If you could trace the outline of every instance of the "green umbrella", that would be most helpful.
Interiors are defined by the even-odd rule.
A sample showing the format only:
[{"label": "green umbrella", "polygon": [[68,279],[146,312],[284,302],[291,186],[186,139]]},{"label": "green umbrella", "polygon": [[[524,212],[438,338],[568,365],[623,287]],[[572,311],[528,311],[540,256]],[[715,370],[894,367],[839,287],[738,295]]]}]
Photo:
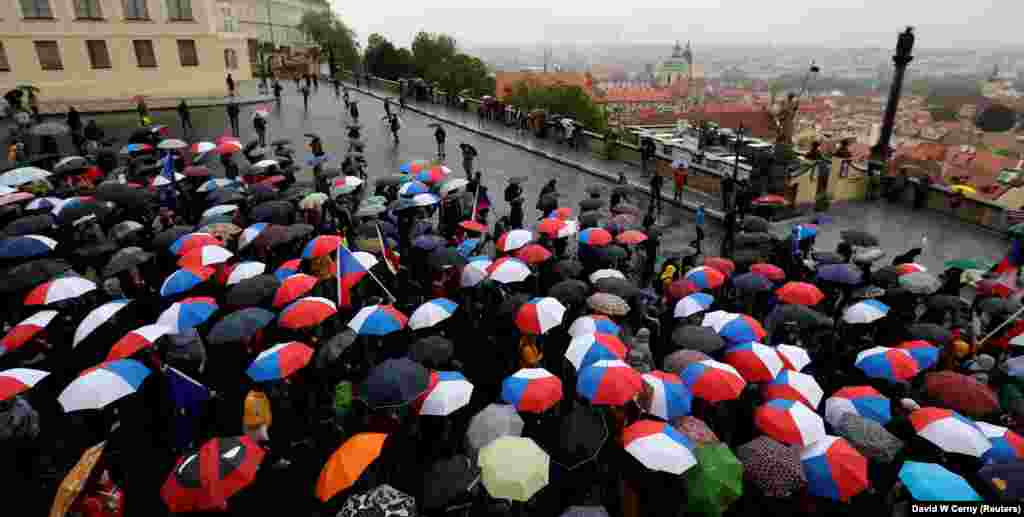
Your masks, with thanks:
[{"label": "green umbrella", "polygon": [[965,270],[970,270],[974,269],[981,270],[989,270],[994,264],[994,262],[986,258],[975,257],[977,258],[964,258],[945,262],[944,267],[947,268],[955,268]]},{"label": "green umbrella", "polygon": [[492,497],[522,502],[527,501],[549,483],[549,456],[532,439],[509,436],[503,436],[495,440],[480,450],[478,464],[482,472],[482,483]]},{"label": "green umbrella", "polygon": [[1010,236],[1017,237],[1024,236],[1024,223],[1019,223],[1010,227],[1007,231]]},{"label": "green umbrella", "polygon": [[743,494],[743,466],[728,447],[720,443],[700,445],[694,452],[698,462],[698,468],[692,468],[685,474],[687,487],[689,513],[715,517],[719,517]]}]

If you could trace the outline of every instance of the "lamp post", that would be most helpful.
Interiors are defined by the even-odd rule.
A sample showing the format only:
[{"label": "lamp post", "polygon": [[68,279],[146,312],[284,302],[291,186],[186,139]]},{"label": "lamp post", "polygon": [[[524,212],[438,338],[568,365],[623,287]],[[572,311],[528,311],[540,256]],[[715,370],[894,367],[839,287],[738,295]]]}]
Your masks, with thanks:
[{"label": "lamp post", "polygon": [[737,131],[735,147],[734,165],[733,174],[733,180],[734,182],[738,181],[738,177],[740,157],[740,151],[743,144],[743,138],[744,128],[741,122]]},{"label": "lamp post", "polygon": [[905,70],[913,58],[911,54],[915,39],[912,27],[908,27],[899,36],[896,51],[893,60],[895,69],[885,113],[880,131],[878,142],[871,148],[871,159],[869,165],[869,171],[874,175],[879,174],[890,155],[890,142],[894,127],[894,122],[902,90]]}]

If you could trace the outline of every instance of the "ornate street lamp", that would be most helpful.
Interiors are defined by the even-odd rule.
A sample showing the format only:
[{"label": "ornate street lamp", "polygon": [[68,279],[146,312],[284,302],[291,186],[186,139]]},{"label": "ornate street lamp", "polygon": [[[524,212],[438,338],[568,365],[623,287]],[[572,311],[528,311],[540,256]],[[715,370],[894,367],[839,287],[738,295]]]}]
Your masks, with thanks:
[{"label": "ornate street lamp", "polygon": [[891,154],[890,142],[894,127],[894,123],[903,86],[905,70],[913,58],[912,53],[915,38],[912,27],[907,27],[905,31],[899,35],[896,52],[892,59],[894,63],[894,74],[885,113],[880,131],[878,142],[872,148],[869,170],[875,175],[879,173]]}]

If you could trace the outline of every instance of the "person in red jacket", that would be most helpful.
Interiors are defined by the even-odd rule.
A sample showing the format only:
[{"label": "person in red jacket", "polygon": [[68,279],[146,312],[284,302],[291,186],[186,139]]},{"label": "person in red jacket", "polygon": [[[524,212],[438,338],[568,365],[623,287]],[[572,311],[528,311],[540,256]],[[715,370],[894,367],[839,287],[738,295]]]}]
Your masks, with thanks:
[{"label": "person in red jacket", "polygon": [[85,517],[123,517],[124,511],[124,493],[110,478],[109,471],[104,469],[101,473],[88,483],[80,496],[72,507],[70,515]]}]

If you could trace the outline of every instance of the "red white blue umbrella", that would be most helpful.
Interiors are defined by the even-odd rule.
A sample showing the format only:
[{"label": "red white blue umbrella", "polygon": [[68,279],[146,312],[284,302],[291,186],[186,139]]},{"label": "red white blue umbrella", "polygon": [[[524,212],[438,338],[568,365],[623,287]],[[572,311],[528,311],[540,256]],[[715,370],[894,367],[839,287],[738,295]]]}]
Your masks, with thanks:
[{"label": "red white blue umbrella", "polygon": [[542,413],[551,408],[561,400],[563,395],[562,381],[544,368],[527,368],[520,370],[508,377],[502,383],[501,398],[504,402],[513,405],[519,412]]},{"label": "red white blue umbrella", "polygon": [[461,373],[454,371],[431,371],[427,390],[412,402],[413,409],[421,415],[438,416],[446,416],[467,405],[470,401],[474,387]]},{"label": "red white blue umbrella", "polygon": [[207,245],[191,250],[180,258],[177,263],[179,267],[195,269],[213,266],[226,262],[235,255],[221,246],[217,245]]},{"label": "red white blue umbrella", "polygon": [[800,347],[791,345],[781,344],[774,347],[787,370],[800,371],[809,364],[811,363],[811,359],[806,350]]},{"label": "red white blue umbrella", "polygon": [[170,328],[157,324],[152,324],[141,327],[127,333],[113,345],[107,357],[108,361],[127,358],[145,348],[153,347],[158,339],[171,332]]},{"label": "red white blue umbrella", "polygon": [[521,248],[534,241],[533,234],[529,230],[515,229],[501,235],[496,242],[496,250],[507,253]]},{"label": "red white blue umbrella", "polygon": [[252,362],[245,373],[255,382],[263,382],[287,378],[294,373],[308,364],[313,355],[313,349],[304,343],[294,341],[278,344],[260,353]]},{"label": "red white blue umbrella", "polygon": [[541,335],[546,333],[551,329],[561,324],[566,308],[554,297],[539,297],[532,299],[520,307],[515,318],[515,322],[518,329],[525,334],[534,335]]},{"label": "red white blue umbrella", "polygon": [[111,403],[136,392],[152,371],[140,362],[132,359],[122,359],[106,362],[85,371],[67,386],[57,399],[66,412],[91,409],[102,409]]},{"label": "red white blue umbrella", "polygon": [[94,309],[80,322],[75,332],[72,346],[75,347],[89,336],[100,326],[109,321],[122,309],[132,302],[130,299],[122,299],[109,302]]},{"label": "red white blue umbrella", "polygon": [[846,502],[869,487],[868,466],[867,459],[842,438],[833,436],[827,436],[801,451],[801,460],[808,483],[808,492],[816,496]]},{"label": "red white blue umbrella", "polygon": [[625,359],[627,351],[624,343],[614,334],[593,333],[577,336],[572,339],[566,351],[565,356],[574,366],[577,371],[602,360]]},{"label": "red white blue umbrella", "polygon": [[447,178],[451,171],[448,167],[441,165],[435,165],[416,174],[415,178],[416,180],[428,185],[434,185],[442,182]]},{"label": "red white blue umbrella", "polygon": [[171,333],[180,334],[184,330],[194,328],[206,322],[219,308],[214,298],[210,297],[189,297],[173,304],[158,317],[157,324],[168,328]]},{"label": "red white blue umbrella", "polygon": [[226,285],[233,285],[250,278],[263,274],[266,270],[266,264],[256,261],[249,261],[245,262],[241,262],[233,266],[230,271],[227,278]]},{"label": "red white blue umbrella", "polygon": [[412,160],[402,164],[399,168],[401,172],[408,174],[416,174],[431,167],[431,162],[427,160]]},{"label": "red white blue umbrella", "polygon": [[682,474],[698,463],[693,451],[695,446],[691,440],[674,428],[671,424],[653,420],[639,420],[623,430],[622,443],[625,450],[647,468],[654,471],[665,472],[677,475]]},{"label": "red white blue umbrella", "polygon": [[184,268],[176,271],[167,277],[161,287],[160,292],[161,296],[166,297],[172,297],[186,292],[192,289],[201,283],[207,281],[214,272],[214,268],[202,268],[194,269]]},{"label": "red white blue umbrella", "polygon": [[305,295],[313,289],[319,280],[315,277],[311,275],[301,273],[297,273],[283,279],[274,296],[273,305],[276,308],[284,307],[299,298]]},{"label": "red white blue umbrella", "polygon": [[808,446],[826,437],[823,420],[805,405],[799,402],[781,399],[770,400],[755,411],[755,424],[769,436],[781,442],[792,445]]},{"label": "red white blue umbrella", "polygon": [[49,372],[34,369],[24,368],[15,368],[1,371],[0,372],[0,401],[5,401],[29,389],[49,375]]},{"label": "red white blue umbrella", "polygon": [[952,410],[934,407],[924,407],[911,413],[909,418],[917,434],[934,444],[946,452],[963,454],[976,457],[981,457],[992,448],[992,444],[975,422]]},{"label": "red white blue umbrella", "polygon": [[579,233],[579,243],[594,247],[601,247],[606,246],[612,242],[613,238],[612,234],[603,228],[587,228]]},{"label": "red white blue umbrella", "polygon": [[190,147],[190,151],[194,154],[203,154],[216,149],[217,145],[212,142],[195,142]]},{"label": "red white blue umbrella", "polygon": [[569,335],[575,337],[584,335],[597,333],[618,335],[621,331],[620,327],[605,315],[597,314],[590,314],[592,315],[578,317],[570,326],[568,330]]},{"label": "red white blue umbrella", "polygon": [[[753,342],[759,342],[765,338],[767,334],[762,325],[755,319],[749,315],[730,313],[723,317],[712,326],[721,337],[732,344],[739,344]],[[703,326],[709,326],[705,322]]]},{"label": "red white blue umbrella", "polygon": [[461,287],[471,287],[475,286],[488,277],[489,273],[489,268],[492,263],[491,259],[486,256],[476,256],[470,258],[464,267],[461,274],[460,283]]},{"label": "red white blue umbrella", "polygon": [[765,400],[776,399],[782,399],[802,402],[812,410],[816,411],[824,395],[824,391],[813,376],[789,370],[783,370],[776,378],[762,387],[762,395]]},{"label": "red white blue umbrella", "polygon": [[705,293],[695,293],[684,297],[677,302],[675,306],[673,316],[676,318],[685,318],[698,313],[708,310],[716,299],[712,295]]},{"label": "red white blue umbrella", "polygon": [[940,356],[940,350],[927,341],[921,340],[913,340],[900,343],[896,348],[907,351],[917,362],[921,369],[928,369],[938,363]]},{"label": "red white blue umbrella", "polygon": [[52,252],[57,247],[57,241],[46,236],[29,234],[31,235],[18,236],[0,240],[0,258],[8,259],[17,258],[25,258],[43,256]]},{"label": "red white blue umbrella", "polygon": [[232,214],[239,211],[238,205],[230,204],[225,204],[223,205],[216,205],[204,211],[201,215],[201,220],[216,216]]},{"label": "red white blue umbrella", "polygon": [[293,302],[284,309],[279,316],[278,325],[284,328],[295,329],[305,328],[320,324],[328,318],[337,313],[337,309],[335,303],[325,298],[319,297],[306,297]]},{"label": "red white blue umbrella", "polygon": [[916,263],[906,263],[895,266],[895,269],[900,276],[908,274],[917,273],[923,273],[928,271],[926,267]]},{"label": "red white blue umbrella", "polygon": [[566,220],[559,218],[552,218],[550,217],[541,221],[536,228],[537,232],[546,236],[551,239],[564,238],[578,233],[578,223],[573,220]]},{"label": "red white blue umbrella", "polygon": [[301,266],[301,259],[293,259],[285,262],[275,270],[275,276],[282,281],[291,276],[299,273]]},{"label": "red white blue umbrella", "polygon": [[740,396],[747,383],[739,373],[731,365],[712,360],[705,360],[689,364],[681,373],[680,376],[693,395],[701,398],[710,402],[717,402],[727,400],[735,400]]},{"label": "red white blue umbrella", "polygon": [[768,382],[776,378],[783,369],[783,364],[781,359],[773,348],[756,342],[750,342],[728,348],[725,352],[723,360],[735,368],[747,382],[754,383]]},{"label": "red white blue umbrella", "polygon": [[183,235],[176,240],[169,248],[170,252],[178,256],[183,256],[195,249],[210,245],[223,245],[222,241],[213,235],[208,233],[197,232]]},{"label": "red white blue umbrella", "polygon": [[886,316],[890,310],[889,306],[875,299],[867,299],[859,302],[848,307],[844,312],[843,319],[846,323],[855,324],[866,324],[874,322]]},{"label": "red white blue umbrella", "polygon": [[641,375],[650,392],[649,406],[645,409],[650,413],[666,421],[690,414],[693,396],[679,375],[672,373],[660,371],[655,371]]},{"label": "red white blue umbrella", "polygon": [[58,311],[52,310],[44,310],[36,313],[17,324],[0,340],[0,356],[19,348],[28,342],[40,332],[46,328],[58,314]]},{"label": "red white blue umbrella", "polygon": [[24,300],[24,305],[47,305],[66,300],[77,298],[96,289],[96,283],[84,278],[75,276],[68,276],[55,279],[38,286],[28,293]]},{"label": "red white blue umbrella", "polygon": [[432,327],[451,317],[458,306],[455,302],[446,298],[437,298],[428,301],[416,309],[409,318],[408,325],[411,329],[415,330]]},{"label": "red white blue umbrella", "polygon": [[54,197],[41,197],[33,200],[25,206],[25,211],[37,210],[46,211],[50,211],[64,201],[62,199]]},{"label": "red white blue umbrella", "polygon": [[863,371],[868,377],[886,379],[892,381],[902,381],[910,379],[920,372],[920,366],[906,350],[884,347],[874,347],[863,351],[858,354],[855,361],[855,366]]},{"label": "red white blue umbrella", "polygon": [[488,268],[488,274],[490,279],[503,284],[519,282],[524,281],[530,276],[531,272],[528,265],[518,258],[506,257],[502,257],[492,263]]},{"label": "red white blue umbrella", "polygon": [[430,193],[430,187],[422,182],[416,181],[413,181],[402,184],[399,188],[399,196],[411,197],[419,194]]},{"label": "red white blue umbrella", "polygon": [[643,385],[643,381],[639,374],[628,365],[620,360],[602,360],[582,369],[578,374],[577,385],[577,391],[594,405],[603,405],[622,406],[639,393]]},{"label": "red white blue umbrella", "polygon": [[332,235],[319,235],[308,243],[303,250],[302,258],[307,259],[333,254],[341,244],[342,241],[340,236]]},{"label": "red white blue umbrella", "polygon": [[826,400],[826,420],[834,427],[838,427],[843,416],[848,413],[854,414],[866,419],[872,420],[882,425],[886,425],[891,419],[890,400],[884,396],[874,388],[870,386],[848,386],[840,389]]},{"label": "red white blue umbrella", "polygon": [[348,327],[360,335],[369,335],[382,336],[404,329],[408,321],[407,317],[391,305],[372,305],[361,309],[348,323]]},{"label": "red white blue umbrella", "polygon": [[721,286],[725,280],[725,275],[721,272],[709,266],[701,266],[690,269],[685,275],[684,278],[699,289],[715,289]]},{"label": "red white blue umbrella", "polygon": [[[979,421],[975,423],[992,445],[991,449],[981,457],[987,463],[1017,463],[1024,460],[1024,437],[1007,428]],[[0,399],[3,399],[3,391],[0,387]],[[0,373],[0,384],[2,384],[2,373]]]},{"label": "red white blue umbrella", "polygon": [[240,235],[238,241],[238,249],[241,250],[245,248],[253,242],[271,223],[256,223],[244,229]]}]

